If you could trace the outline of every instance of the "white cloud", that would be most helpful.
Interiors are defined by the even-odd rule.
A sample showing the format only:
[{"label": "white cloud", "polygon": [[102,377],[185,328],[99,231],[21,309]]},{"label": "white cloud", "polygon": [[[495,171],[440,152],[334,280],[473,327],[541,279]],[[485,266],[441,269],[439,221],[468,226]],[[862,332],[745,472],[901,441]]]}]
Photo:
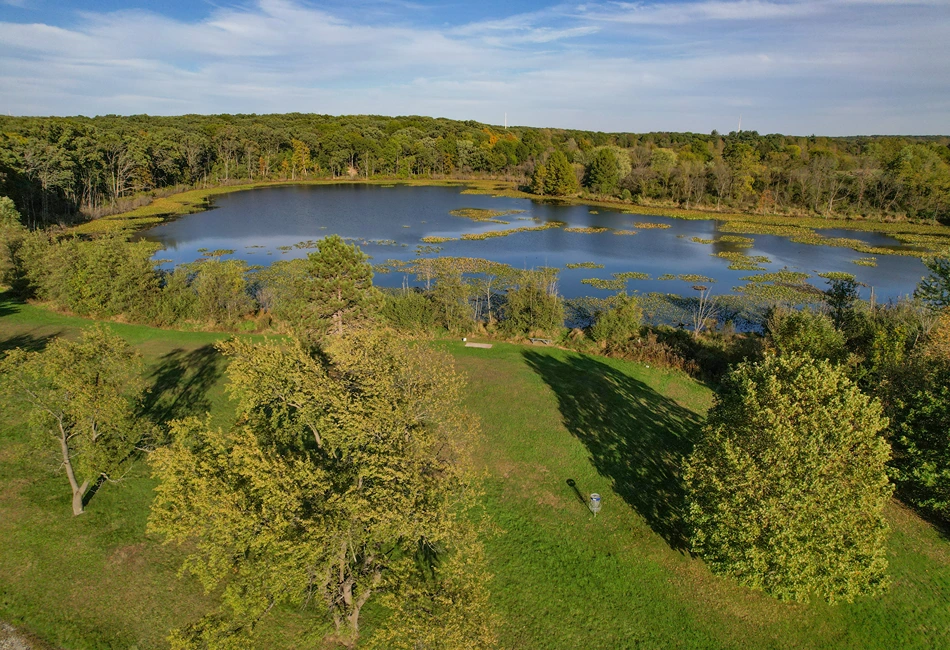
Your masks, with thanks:
[{"label": "white cloud", "polygon": [[741,106],[744,125],[760,130],[805,133],[946,132],[950,87],[950,16],[943,5],[882,0],[805,0],[785,2],[762,0],[702,0],[690,3],[619,3],[564,7],[453,26],[357,21],[337,12],[285,0],[262,0],[253,6],[217,8],[205,19],[187,23],[151,12],[85,13],[69,28],[38,24],[0,23],[0,110],[31,114],[62,114],[310,111],[327,113],[425,114],[500,123],[503,112],[523,124],[618,130],[730,130]]}]

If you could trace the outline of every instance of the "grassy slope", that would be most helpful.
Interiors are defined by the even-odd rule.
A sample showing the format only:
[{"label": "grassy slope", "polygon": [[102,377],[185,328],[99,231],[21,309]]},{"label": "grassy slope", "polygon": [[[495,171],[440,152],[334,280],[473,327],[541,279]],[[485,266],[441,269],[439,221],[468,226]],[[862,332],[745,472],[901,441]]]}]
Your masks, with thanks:
[{"label": "grassy slope", "polygon": [[[675,470],[712,398],[709,390],[681,376],[632,364],[547,349],[498,344],[491,350],[470,350],[455,342],[440,342],[470,378],[469,407],[482,420],[483,442],[478,455],[486,473],[486,506],[503,532],[488,541],[493,600],[503,620],[501,639],[508,648],[743,647],[936,647],[949,645],[950,544],[914,515],[897,505],[890,507],[893,588],[884,596],[844,606],[783,604],[710,575],[702,563],[681,552],[682,532],[676,521],[681,499]],[[69,518],[68,492],[62,476],[40,469],[37,460],[24,454],[24,428],[14,412],[0,428],[0,617],[67,648],[162,647],[166,629],[194,619],[214,604],[192,580],[175,578],[182,554],[143,535],[152,484],[141,469],[122,486],[107,485],[93,498],[86,516]],[[136,326],[110,325],[145,353],[156,387],[152,407],[157,414],[180,415],[211,409],[222,423],[229,415],[217,358],[205,346],[223,335],[166,331]],[[1,346],[40,344],[50,335],[73,335],[85,321],[30,306],[3,305],[0,315]],[[304,626],[304,617],[284,610],[267,622],[260,647],[288,647]],[[574,480],[580,494],[602,493],[604,510],[594,519],[566,480]]]}]

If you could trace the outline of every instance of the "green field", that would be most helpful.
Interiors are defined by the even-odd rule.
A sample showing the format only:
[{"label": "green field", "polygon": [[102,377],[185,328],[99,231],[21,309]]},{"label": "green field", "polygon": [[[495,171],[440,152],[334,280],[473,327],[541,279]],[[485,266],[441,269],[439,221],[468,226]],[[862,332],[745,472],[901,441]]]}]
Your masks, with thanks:
[{"label": "green field", "polygon": [[[504,648],[950,648],[950,540],[896,502],[887,509],[892,528],[890,551],[892,586],[885,595],[850,605],[784,604],[711,575],[700,561],[683,552],[682,499],[678,469],[712,400],[711,390],[681,374],[548,348],[497,344],[490,350],[465,348],[457,341],[436,341],[468,376],[467,407],[481,422],[483,435],[476,455],[484,473],[485,505],[499,531],[487,540],[493,602],[502,623],[499,637]],[[105,485],[90,502],[86,515],[71,518],[67,483],[44,459],[26,454],[23,414],[6,408],[0,438],[0,618],[64,648],[163,648],[166,630],[201,617],[215,602],[190,578],[175,577],[183,554],[144,534],[152,486],[143,463],[122,485]],[[219,422],[227,422],[231,410],[223,389],[223,362],[209,345],[224,334],[184,332],[111,324],[146,356],[153,388],[147,408],[159,418],[211,411]],[[53,335],[73,336],[86,320],[58,315],[35,306],[1,303],[0,347],[41,346]],[[319,643],[299,641],[307,615],[283,609],[265,622],[259,647],[321,647]],[[595,519],[582,502],[591,491],[603,495],[603,509]],[[367,633],[384,612],[367,610]]]}]

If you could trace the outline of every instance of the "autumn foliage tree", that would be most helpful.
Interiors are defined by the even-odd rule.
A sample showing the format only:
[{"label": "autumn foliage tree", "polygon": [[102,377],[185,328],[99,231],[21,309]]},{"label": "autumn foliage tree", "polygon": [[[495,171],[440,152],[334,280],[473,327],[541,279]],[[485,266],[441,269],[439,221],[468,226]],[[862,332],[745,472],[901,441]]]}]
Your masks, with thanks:
[{"label": "autumn foliage tree", "polygon": [[[238,420],[224,431],[195,418],[173,424],[174,442],[149,457],[159,483],[148,529],[190,549],[184,568],[197,576],[208,590],[221,590],[222,610],[174,634],[174,647],[247,647],[257,621],[279,602],[313,609],[316,633],[330,626],[329,638],[351,647],[359,640],[362,608],[372,599],[382,597],[398,613],[378,632],[389,647],[491,648],[494,640],[479,546],[468,512],[474,495],[466,457],[478,424],[460,406],[462,383],[446,355],[368,330],[331,338],[317,354],[300,344],[231,342],[220,345],[229,358],[230,393],[238,402]],[[431,639],[435,645],[418,645],[413,640]]]},{"label": "autumn foliage tree", "polygon": [[891,450],[879,433],[888,424],[880,404],[861,393],[839,366],[804,355],[769,356],[758,364],[744,363],[726,377],[701,438],[688,461],[684,476],[688,492],[692,550],[703,557],[714,573],[730,576],[747,586],[763,590],[780,599],[802,601],[817,597],[833,602],[879,592],[887,585],[885,542],[888,528],[882,510],[893,492],[884,468]]}]

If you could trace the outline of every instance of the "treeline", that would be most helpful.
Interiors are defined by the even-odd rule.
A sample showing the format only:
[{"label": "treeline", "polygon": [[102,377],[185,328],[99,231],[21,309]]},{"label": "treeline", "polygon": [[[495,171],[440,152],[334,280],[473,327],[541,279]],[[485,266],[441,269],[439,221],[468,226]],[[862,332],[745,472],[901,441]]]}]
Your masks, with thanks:
[{"label": "treeline", "polygon": [[515,181],[539,194],[569,195],[580,192],[637,203],[809,215],[947,219],[950,208],[950,137],[797,137],[748,131],[728,134],[662,133],[633,134],[519,127],[505,129],[475,122],[419,117],[341,116],[289,114],[150,117],[0,118],[0,194],[11,196],[30,227],[106,214],[129,206],[132,197],[145,197],[178,188],[251,181],[356,178],[492,177]]}]

